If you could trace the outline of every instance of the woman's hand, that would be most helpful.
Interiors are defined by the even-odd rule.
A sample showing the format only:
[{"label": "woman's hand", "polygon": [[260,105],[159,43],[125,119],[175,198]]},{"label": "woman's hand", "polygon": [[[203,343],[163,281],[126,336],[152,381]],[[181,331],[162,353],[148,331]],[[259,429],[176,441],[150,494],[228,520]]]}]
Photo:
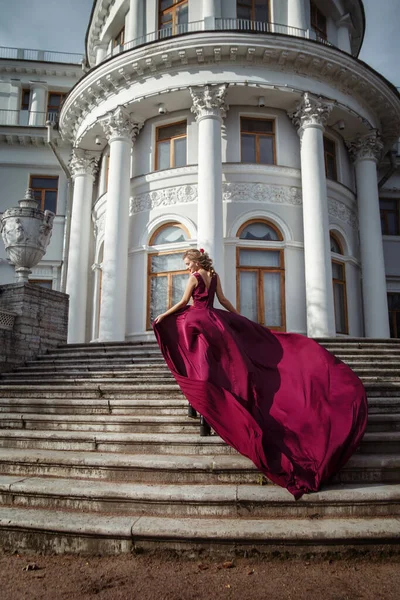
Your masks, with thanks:
[{"label": "woman's hand", "polygon": [[153,324],[157,324],[162,321],[165,317],[165,314],[161,314],[159,315],[154,319]]}]

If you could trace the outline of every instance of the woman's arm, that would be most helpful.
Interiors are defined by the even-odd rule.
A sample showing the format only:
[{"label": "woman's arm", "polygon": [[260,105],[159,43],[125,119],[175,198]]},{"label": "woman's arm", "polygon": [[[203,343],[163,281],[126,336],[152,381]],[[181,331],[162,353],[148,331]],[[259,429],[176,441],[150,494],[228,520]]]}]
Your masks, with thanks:
[{"label": "woman's arm", "polygon": [[227,309],[227,310],[236,314],[240,314],[236,309],[224,295],[222,289],[219,276],[217,274],[217,282],[216,293],[218,300],[223,307]]},{"label": "woman's arm", "polygon": [[167,316],[177,311],[187,305],[191,297],[192,293],[198,282],[195,276],[191,275],[189,278],[187,285],[181,300],[176,304],[168,310],[155,318],[153,322],[154,324],[158,323]]}]

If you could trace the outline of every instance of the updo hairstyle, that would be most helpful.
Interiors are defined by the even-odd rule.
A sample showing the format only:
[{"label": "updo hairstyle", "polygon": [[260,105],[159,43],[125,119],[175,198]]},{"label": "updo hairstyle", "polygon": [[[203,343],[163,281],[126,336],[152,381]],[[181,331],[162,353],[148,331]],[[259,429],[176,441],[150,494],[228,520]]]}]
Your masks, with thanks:
[{"label": "updo hairstyle", "polygon": [[183,259],[187,258],[192,261],[198,263],[200,267],[212,274],[216,272],[213,267],[213,261],[209,256],[207,252],[196,249],[189,249],[183,254]]}]

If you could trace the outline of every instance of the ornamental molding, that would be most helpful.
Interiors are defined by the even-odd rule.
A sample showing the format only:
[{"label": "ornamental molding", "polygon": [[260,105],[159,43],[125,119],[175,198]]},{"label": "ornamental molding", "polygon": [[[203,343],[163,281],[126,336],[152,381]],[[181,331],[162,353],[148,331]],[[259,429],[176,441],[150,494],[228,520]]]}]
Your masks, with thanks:
[{"label": "ornamental molding", "polygon": [[223,202],[244,202],[268,204],[273,203],[300,206],[302,203],[302,196],[300,188],[293,186],[280,186],[261,183],[223,183]]},{"label": "ornamental molding", "polygon": [[228,84],[225,83],[221,85],[207,85],[199,87],[189,88],[193,103],[190,111],[195,114],[196,120],[197,122],[206,117],[216,117],[222,120],[225,118],[227,111],[229,107],[226,103],[226,95]]},{"label": "ornamental molding", "polygon": [[122,106],[118,106],[114,111],[111,111],[104,116],[99,122],[109,143],[115,140],[123,138],[128,139],[134,142],[143,124],[134,121],[131,114],[127,112],[126,108]]},{"label": "ornamental molding", "polygon": [[[237,66],[249,66],[247,50],[251,49],[251,69],[259,68],[282,72],[282,89],[289,90],[285,84],[285,73],[293,73],[331,85],[337,90],[357,99],[360,105],[372,110],[381,122],[384,137],[400,136],[400,100],[397,93],[371,69],[350,56],[331,47],[316,44],[303,39],[260,34],[256,36],[242,33],[199,32],[162,41],[123,52],[92,69],[72,89],[63,106],[60,117],[60,128],[65,139],[75,141],[81,124],[95,107],[136,83],[145,84],[148,78],[152,80],[164,73],[178,72],[183,68],[187,70],[194,67],[197,72],[204,71],[207,78],[214,66],[220,73],[225,63],[231,70]],[[136,104],[146,98],[148,94],[144,93],[131,101]],[[256,76],[254,82],[260,93],[263,87]],[[252,86],[251,70],[245,83]],[[213,48],[218,50],[218,62]],[[237,81],[226,82],[234,85]],[[360,116],[360,122],[365,120]],[[308,91],[303,89],[296,92]],[[235,51],[232,55],[232,46]]]},{"label": "ornamental molding", "polygon": [[365,159],[373,160],[378,163],[382,155],[384,144],[380,134],[376,129],[370,133],[359,137],[353,141],[346,143],[351,158],[355,163],[361,160],[367,160]]},{"label": "ornamental molding", "polygon": [[322,128],[326,126],[328,119],[333,108],[334,103],[321,97],[317,97],[307,92],[304,93],[301,101],[296,107],[295,111],[287,113],[297,130],[303,130],[308,127],[317,125]]},{"label": "ornamental molding", "polygon": [[147,210],[174,205],[196,202],[198,198],[198,189],[197,185],[188,184],[190,185],[184,185],[156,190],[138,195],[135,196],[130,199],[130,215],[136,214]]},{"label": "ornamental molding", "polygon": [[359,227],[358,217],[355,213],[342,202],[329,198],[328,199],[328,213],[329,215],[342,221],[348,225],[353,229],[357,231]]},{"label": "ornamental molding", "polygon": [[104,237],[105,225],[106,211],[105,211],[96,219],[94,219],[92,215],[94,232],[94,236],[97,241],[103,238]]},{"label": "ornamental molding", "polygon": [[94,178],[97,172],[101,155],[97,152],[91,152],[78,148],[73,148],[72,154],[69,165],[72,175],[74,179],[81,175],[89,175]]}]

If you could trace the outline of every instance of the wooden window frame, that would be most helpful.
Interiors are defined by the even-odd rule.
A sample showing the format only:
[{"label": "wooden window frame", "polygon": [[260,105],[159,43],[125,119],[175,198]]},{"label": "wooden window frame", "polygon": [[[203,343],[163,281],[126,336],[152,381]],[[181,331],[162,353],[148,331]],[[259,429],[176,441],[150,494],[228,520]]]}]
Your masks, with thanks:
[{"label": "wooden window frame", "polygon": [[[381,198],[378,200],[387,201],[393,201],[396,205],[394,210],[388,209],[384,209],[380,207],[380,214],[382,226],[382,235],[395,236],[400,236],[400,198]],[[388,214],[395,214],[397,223],[397,229],[395,234],[389,233],[388,219],[387,218]]]},{"label": "wooden window frame", "polygon": [[[240,115],[240,141],[241,159],[241,163],[246,164],[261,164],[267,167],[269,164],[276,165],[276,134],[275,119],[265,118],[252,117],[248,117],[244,115]],[[250,135],[254,135],[256,138],[256,163],[250,163],[243,161],[242,156],[242,134]],[[272,138],[273,142],[273,163],[260,163],[259,137],[268,137]],[[272,123],[272,132],[268,133],[260,132],[261,133],[254,132],[250,132],[243,130],[242,125],[242,120],[261,121],[266,121]]]},{"label": "wooden window frame", "polygon": [[53,280],[51,279],[29,278],[29,279],[28,283],[31,284],[35,285],[39,285],[42,283],[50,283],[52,287],[43,289],[53,289]]},{"label": "wooden window frame", "polygon": [[[62,104],[67,94],[65,92],[49,91],[47,95],[47,108],[46,112],[47,114],[52,113],[59,114],[62,106]],[[50,97],[51,95],[55,96],[56,95],[60,97],[60,103],[58,107],[51,106],[49,105]]]},{"label": "wooden window frame", "polygon": [[165,223],[156,229],[151,236],[149,242],[149,246],[153,246],[154,245],[154,241],[159,234],[165,229],[169,227],[174,226],[183,230],[189,241],[191,237],[190,233],[186,226],[181,223],[175,221],[171,221],[166,223]]},{"label": "wooden window frame", "polygon": [[[392,329],[395,334],[397,333],[397,324],[399,320],[400,322],[400,310],[390,310],[389,308],[389,323],[392,324],[392,320],[393,320],[393,324],[391,329]],[[400,295],[400,292],[389,292],[388,291],[387,296],[394,295]],[[396,334],[393,338],[391,335],[391,339],[399,339]]]},{"label": "wooden window frame", "polygon": [[[189,6],[189,0],[174,0],[174,4],[168,8],[161,10],[161,0],[158,0],[159,27],[159,30],[166,29],[170,27],[172,31],[172,34],[175,34],[178,26],[177,19],[177,9],[185,5]],[[169,12],[171,15],[171,24],[166,24],[162,28],[162,17]]]},{"label": "wooden window frame", "polygon": [[125,42],[125,26],[123,26],[116,36],[113,39],[112,45],[114,49],[115,48],[121,46],[123,46]]},{"label": "wooden window frame", "polygon": [[[272,240],[268,243],[273,243],[279,241],[279,242],[283,241],[283,236],[279,228],[273,223],[264,219],[259,219],[255,218],[245,222],[245,223],[241,225],[236,235],[239,239],[242,233],[248,226],[256,223],[263,224],[274,230],[278,237],[278,240]],[[263,243],[267,243],[263,240],[253,240],[254,242]]]},{"label": "wooden window frame", "polygon": [[[163,125],[157,126],[155,133],[156,138],[155,151],[155,171],[159,171],[158,158],[158,147],[160,142],[164,143],[169,140],[171,149],[170,156],[170,165],[168,169],[175,168],[175,140],[186,138],[186,165],[187,163],[187,120],[183,120],[181,121],[175,122]],[[186,127],[186,131],[185,135],[178,135],[168,138],[161,140],[158,139],[160,130],[166,128],[174,126],[180,125],[184,123]]]},{"label": "wooden window frame", "polygon": [[[254,22],[256,21],[255,16],[255,8],[256,10],[255,4],[256,0],[251,0],[251,7],[250,7],[243,2],[239,0],[237,0],[236,5],[236,14],[238,14],[238,9],[241,5],[242,6],[247,9],[250,8],[251,12],[251,16],[250,16],[249,20]],[[270,8],[270,0],[266,0],[267,9],[268,15],[267,20],[264,22],[270,22],[270,17],[271,13]],[[237,17],[238,19],[242,19],[241,17]]]},{"label": "wooden window frame", "polygon": [[[35,192],[41,191],[40,209],[45,210],[44,206],[45,200],[45,191],[56,191],[56,210],[55,214],[57,214],[58,202],[59,180],[59,176],[55,176],[35,174],[31,174],[29,181],[29,187]],[[32,188],[32,179],[35,178],[45,179],[52,180],[57,180],[57,188]]]},{"label": "wooden window frame", "polygon": [[[318,36],[324,40],[327,40],[327,21],[326,17],[320,10],[312,0],[310,0],[310,22],[311,28]],[[321,17],[324,22],[324,27],[322,30],[319,26],[319,20]]]},{"label": "wooden window frame", "polygon": [[[21,97],[20,110],[25,110],[29,111],[30,110],[31,100],[31,89],[29,88],[23,88],[21,91]],[[28,103],[27,106],[24,102],[24,97],[27,92],[28,96]]]},{"label": "wooden window frame", "polygon": [[[324,147],[324,160],[325,172],[326,178],[332,181],[338,181],[337,160],[337,144],[335,140],[329,137],[324,135],[323,137]],[[333,158],[334,166],[334,179],[328,178],[328,173],[327,158],[328,156]],[[334,144],[335,149],[333,153],[327,150],[325,146],[325,140],[330,142]]]},{"label": "wooden window frame", "polygon": [[[332,283],[333,289],[337,285],[343,286],[344,310],[345,331],[337,331],[335,322],[335,326],[336,333],[348,335],[349,330],[348,321],[348,311],[347,292],[346,269],[346,264],[343,260],[332,258],[332,263],[338,264],[343,267],[343,279],[338,279],[334,278],[332,273]],[[334,254],[340,254],[342,257],[344,254],[343,244],[339,238],[334,232],[330,231],[329,235],[335,242],[338,245],[340,252]],[[335,294],[334,296],[334,303],[335,301]],[[336,309],[336,306],[333,307]]]},{"label": "wooden window frame", "polygon": [[[285,284],[285,273],[284,252],[283,248],[244,246],[239,245],[236,249],[236,287],[237,309],[240,313],[240,272],[257,272],[257,322],[267,327],[271,330],[285,332],[286,330]],[[282,325],[278,327],[269,325],[264,323],[264,315],[265,309],[263,277],[264,273],[270,273],[275,272],[280,273],[281,313]],[[279,267],[240,266],[240,250],[252,251],[275,252],[279,252]],[[246,227],[251,222],[246,222]],[[260,222],[260,220],[256,220],[252,222]],[[268,223],[269,226],[273,225]]]}]

